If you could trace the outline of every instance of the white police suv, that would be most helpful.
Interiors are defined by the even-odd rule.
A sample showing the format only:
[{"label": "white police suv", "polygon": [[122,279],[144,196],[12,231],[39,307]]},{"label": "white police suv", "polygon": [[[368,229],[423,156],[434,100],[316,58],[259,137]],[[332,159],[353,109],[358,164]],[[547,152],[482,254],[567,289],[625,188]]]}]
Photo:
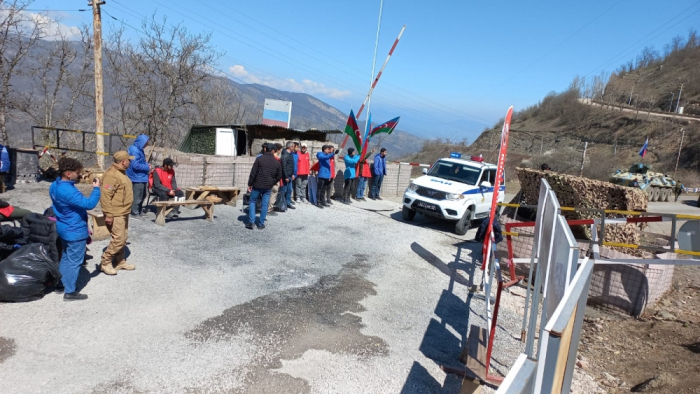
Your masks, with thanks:
[{"label": "white police suv", "polygon": [[[440,159],[428,170],[423,170],[424,175],[414,180],[404,192],[402,215],[404,220],[412,221],[417,213],[441,219],[455,222],[454,232],[459,235],[463,235],[468,231],[472,220],[489,216],[493,196],[497,165],[485,163],[481,157],[472,156],[468,159],[456,158],[446,158]],[[504,202],[505,186],[502,182],[497,202]]]}]

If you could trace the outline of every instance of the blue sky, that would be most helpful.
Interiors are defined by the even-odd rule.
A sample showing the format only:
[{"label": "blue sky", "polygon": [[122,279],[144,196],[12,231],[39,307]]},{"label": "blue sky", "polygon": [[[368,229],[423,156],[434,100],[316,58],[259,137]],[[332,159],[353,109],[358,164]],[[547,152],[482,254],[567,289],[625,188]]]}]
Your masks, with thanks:
[{"label": "blue sky", "polygon": [[[403,117],[398,128],[429,138],[437,137],[473,141],[486,126],[491,126],[503,116],[511,104],[518,110],[536,103],[549,92],[564,90],[575,75],[591,76],[604,70],[611,71],[649,45],[660,51],[676,35],[686,36],[689,29],[700,27],[700,1],[682,0],[667,2],[644,0],[502,2],[385,0],[377,56],[377,72],[403,24],[408,26],[372,97],[372,119],[380,122],[398,116]],[[347,113],[352,108],[357,111],[369,89],[380,0],[337,1],[319,0],[276,1],[186,0],[107,0],[103,14],[104,24],[118,24],[110,16],[139,27],[141,19],[154,13],[174,23],[182,23],[193,32],[212,32],[212,46],[224,54],[217,67],[241,81],[266,84],[279,89],[310,93]],[[76,10],[85,7],[86,0],[36,0],[30,9]],[[58,12],[64,25],[92,24],[91,12]],[[135,38],[139,33],[128,28],[126,33]]]}]

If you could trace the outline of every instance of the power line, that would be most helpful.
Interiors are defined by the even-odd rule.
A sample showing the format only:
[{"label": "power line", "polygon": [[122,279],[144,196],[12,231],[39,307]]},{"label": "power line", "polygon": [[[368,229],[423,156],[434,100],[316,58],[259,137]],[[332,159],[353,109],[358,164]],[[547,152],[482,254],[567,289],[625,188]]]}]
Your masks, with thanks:
[{"label": "power line", "polygon": [[[450,115],[471,118],[471,119],[489,124],[490,122],[460,110],[455,109],[436,102],[394,85],[386,82],[382,85],[388,85],[411,95],[417,97],[424,102],[412,98],[407,98],[410,100]],[[228,19],[233,20],[282,44],[298,52],[317,60],[346,74],[358,78],[363,78],[356,74],[352,74],[340,68],[330,64],[315,57],[271,36],[270,35],[226,14]],[[276,32],[326,57],[336,61],[348,67],[361,72],[362,71],[344,62],[340,61],[297,40],[279,31],[251,18],[244,14],[237,11],[237,12],[267,28]],[[226,15],[219,10],[206,3],[199,1],[200,3],[221,14]],[[423,103],[428,102],[441,106],[443,108],[434,107]],[[445,111],[446,108],[453,112]],[[234,9],[229,6],[228,9]]]},{"label": "power line", "polygon": [[[219,3],[223,6],[262,26],[283,36],[307,48],[341,64],[359,72],[364,74],[364,71],[358,69],[345,61],[337,59],[314,48],[284,33],[249,16],[225,3]],[[451,115],[470,118],[478,121],[485,122],[486,125],[492,123],[461,110],[453,108],[429,99],[393,84],[385,80],[382,85],[391,87],[416,97],[421,100],[435,104],[452,111]],[[246,24],[234,18],[227,16],[229,18],[247,26]],[[443,112],[450,113],[444,110],[441,110]],[[419,101],[411,99],[413,101]]]},{"label": "power line", "polygon": [[[401,106],[394,102],[380,96],[375,97],[380,101],[394,106],[407,112],[417,114],[423,117],[427,117],[445,125],[449,128],[461,128],[461,126],[454,125],[447,123],[442,120],[415,109],[408,109],[405,107]],[[185,17],[193,20],[209,28],[213,28],[211,26],[203,23],[191,17],[169,7],[163,5],[163,6]],[[254,48],[260,50],[258,47],[252,45],[242,41],[228,34],[217,29],[212,29],[222,34],[241,42]],[[273,74],[268,72],[266,73],[280,80],[287,82],[284,78],[276,76]],[[224,57],[234,61],[234,62],[243,63],[226,55],[222,55]],[[247,83],[239,78],[231,76],[232,78],[245,84]],[[295,65],[274,55],[271,55],[287,63]],[[344,103],[351,107],[351,105],[341,100],[336,99],[336,100]],[[231,75],[220,70],[216,70],[218,71],[230,76]],[[151,0],[157,4],[162,5],[155,0]],[[358,92],[357,88],[352,90]],[[210,22],[215,23],[206,17]],[[267,52],[261,50],[262,52],[267,53]],[[322,116],[322,115],[316,113],[317,115]]]},{"label": "power line", "polygon": [[[700,3],[700,0],[671,18],[624,50],[613,57],[586,75],[587,77],[595,73],[599,70],[606,67],[628,55],[635,50],[639,48],[638,44],[655,32],[662,28],[675,19],[683,15],[688,11]],[[645,42],[644,45],[671,29],[700,11],[699,9],[688,15],[671,26]]]},{"label": "power line", "polygon": [[[21,11],[40,12],[80,12],[89,11],[89,9],[32,9],[26,8],[24,9],[14,9],[17,10]],[[2,11],[8,11],[12,9],[10,9],[0,9]]]},{"label": "power line", "polygon": [[573,33],[536,59],[523,68],[522,68],[506,80],[490,91],[478,98],[472,101],[470,105],[475,103],[488,96],[499,89],[512,80],[517,76],[553,52],[577,34],[583,30],[605,14],[620,3],[623,0],[618,0],[618,1]]}]

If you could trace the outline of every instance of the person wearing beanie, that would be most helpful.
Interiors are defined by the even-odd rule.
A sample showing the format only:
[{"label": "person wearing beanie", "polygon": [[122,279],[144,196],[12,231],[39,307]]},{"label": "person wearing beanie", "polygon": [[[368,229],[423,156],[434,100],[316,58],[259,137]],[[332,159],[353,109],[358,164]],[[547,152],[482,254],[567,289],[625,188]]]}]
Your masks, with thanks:
[{"label": "person wearing beanie", "polygon": [[375,156],[373,165],[372,166],[372,186],[370,192],[370,199],[377,200],[381,200],[380,193],[381,195],[381,188],[383,179],[386,174],[386,162],[387,148],[381,148],[380,153]]},{"label": "person wearing beanie", "polygon": [[356,180],[356,172],[355,165],[359,162],[360,156],[359,154],[355,155],[355,148],[348,148],[348,154],[344,158],[346,168],[344,172],[344,179],[343,198],[342,202],[345,204],[351,204],[350,197],[353,190],[357,183]]},{"label": "person wearing beanie", "polygon": [[100,181],[97,177],[92,181],[93,189],[89,197],[85,197],[74,185],[82,177],[83,164],[75,158],[63,157],[58,161],[60,177],[52,183],[49,191],[56,220],[56,229],[61,241],[62,254],[59,265],[59,270],[62,276],[61,280],[64,288],[64,301],[86,300],[88,296],[79,292],[76,287],[80,268],[85,258],[86,247],[89,237],[89,232],[87,222],[87,211],[95,208],[100,199]]}]

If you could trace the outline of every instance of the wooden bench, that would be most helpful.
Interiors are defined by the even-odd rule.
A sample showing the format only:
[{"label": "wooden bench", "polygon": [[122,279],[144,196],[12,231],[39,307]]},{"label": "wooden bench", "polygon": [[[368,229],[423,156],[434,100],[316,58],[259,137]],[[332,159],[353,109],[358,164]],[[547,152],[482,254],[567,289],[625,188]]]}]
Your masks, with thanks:
[{"label": "wooden bench", "polygon": [[107,229],[103,212],[100,210],[92,209],[94,210],[88,210],[87,212],[91,220],[89,220],[89,225],[91,233],[91,237],[93,241],[98,241],[110,238],[111,236],[110,231]]},{"label": "wooden bench", "polygon": [[[232,206],[237,206],[237,200],[240,193],[240,189],[236,187],[223,187],[201,186],[188,188],[185,189],[185,196],[187,200],[204,200],[209,195],[215,195],[221,198],[223,203]],[[192,205],[187,207],[193,210],[196,206]]]},{"label": "wooden bench", "polygon": [[184,201],[158,201],[151,203],[158,208],[155,223],[161,226],[165,226],[165,217],[173,210],[175,206],[189,206],[187,205],[201,206],[205,212],[205,220],[212,221],[213,217],[214,205],[212,201],[192,200],[188,200]]}]

